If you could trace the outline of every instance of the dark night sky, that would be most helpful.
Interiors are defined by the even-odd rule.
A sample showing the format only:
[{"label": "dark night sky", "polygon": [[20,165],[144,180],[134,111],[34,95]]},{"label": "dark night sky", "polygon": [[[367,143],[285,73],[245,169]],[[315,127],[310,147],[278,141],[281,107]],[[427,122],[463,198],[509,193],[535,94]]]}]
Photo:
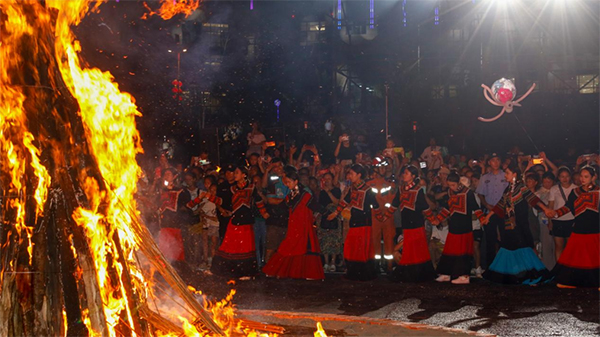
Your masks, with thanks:
[{"label": "dark night sky", "polygon": [[[330,13],[332,1],[312,2],[256,2],[261,10],[247,11],[244,18],[232,24],[240,31],[251,28],[259,31],[263,41],[260,58],[248,68],[244,62],[245,48],[234,34],[223,65],[217,70],[203,65],[210,50],[206,40],[199,38],[185,46],[177,45],[169,33],[171,28],[184,22],[180,15],[166,22],[156,16],[144,21],[140,19],[145,10],[141,2],[133,1],[109,2],[100,6],[100,13],[90,13],[76,29],[76,34],[82,43],[84,59],[92,66],[112,72],[123,91],[130,92],[136,99],[138,107],[144,116],[137,121],[147,152],[152,153],[157,140],[165,136],[175,136],[187,140],[198,131],[198,115],[192,112],[188,100],[181,105],[171,97],[171,81],[177,77],[177,55],[167,51],[187,48],[188,52],[182,55],[180,78],[184,84],[184,89],[195,86],[219,93],[227,93],[227,113],[207,120],[213,126],[220,126],[236,120],[247,122],[253,119],[265,121],[265,125],[273,124],[272,98],[282,98],[288,113],[297,119],[287,121],[288,127],[304,119],[318,121],[319,125],[325,117],[294,115],[296,109],[307,94],[323,84],[304,71],[313,65],[296,43],[298,22],[291,16],[311,12],[318,14]],[[495,123],[483,124],[477,121],[476,117],[483,114],[490,116],[496,113],[496,108],[486,103],[477,84],[465,89],[461,101],[449,103],[407,96],[404,83],[395,83],[391,106],[394,114],[390,117],[391,130],[408,144],[414,143],[410,130],[411,120],[418,120],[421,128],[417,147],[421,148],[429,136],[445,134],[447,143],[457,151],[481,151],[505,149],[512,144],[521,144],[527,151],[534,151],[533,147],[514,117],[510,115]],[[569,145],[583,149],[598,149],[598,95],[579,95],[556,96],[550,93],[534,94],[523,102],[523,107],[514,110],[540,150],[552,151],[555,146],[563,152]],[[201,15],[210,22],[229,22],[239,6],[247,6],[246,2],[210,2],[201,4]],[[381,30],[397,25],[398,3],[383,1],[381,6],[390,6],[390,10],[379,8],[378,18]],[[381,114],[361,116],[363,125],[376,124],[371,130],[377,132],[383,126]],[[379,48],[374,48],[377,53],[388,51],[390,42],[380,37]],[[464,139],[478,138],[486,140],[481,144],[465,144]],[[378,78],[377,73],[367,68],[364,76]],[[383,67],[388,65],[383,63],[381,76],[391,76]],[[349,120],[357,117],[351,114],[338,119]],[[402,48],[402,40],[392,42]],[[381,137],[371,140],[383,143]],[[157,7],[157,2],[150,2],[150,6]],[[521,95],[526,88],[518,88]],[[485,77],[482,81],[494,81]],[[453,136],[463,133],[464,137]]]}]

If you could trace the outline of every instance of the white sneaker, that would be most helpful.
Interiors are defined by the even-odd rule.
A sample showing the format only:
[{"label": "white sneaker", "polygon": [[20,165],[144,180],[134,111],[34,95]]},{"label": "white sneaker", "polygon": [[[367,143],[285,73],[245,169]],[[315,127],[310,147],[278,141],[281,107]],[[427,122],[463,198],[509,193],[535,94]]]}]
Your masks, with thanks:
[{"label": "white sneaker", "polygon": [[448,275],[440,275],[439,277],[435,279],[435,281],[440,282],[449,282],[451,279],[452,278]]},{"label": "white sneaker", "polygon": [[333,265],[329,265],[329,272],[336,272],[336,268],[335,264],[331,264]]},{"label": "white sneaker", "polygon": [[326,264],[324,264],[323,267],[324,272],[328,272],[330,267],[330,265]]},{"label": "white sneaker", "polygon": [[478,278],[482,278],[482,274],[483,274],[485,270],[482,269],[480,265],[477,269],[476,267],[475,274],[475,276]]},{"label": "white sneaker", "polygon": [[458,278],[451,281],[452,284],[469,284],[470,282],[470,280],[469,276],[465,275],[463,275]]}]

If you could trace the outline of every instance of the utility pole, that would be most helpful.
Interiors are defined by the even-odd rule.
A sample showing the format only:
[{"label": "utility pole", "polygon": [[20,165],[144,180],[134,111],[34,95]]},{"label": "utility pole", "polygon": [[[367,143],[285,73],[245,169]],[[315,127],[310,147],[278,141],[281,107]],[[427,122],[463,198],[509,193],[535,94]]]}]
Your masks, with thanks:
[{"label": "utility pole", "polygon": [[388,92],[389,88],[388,84],[385,84],[385,126],[386,142],[388,138],[389,139],[390,136],[389,131],[389,122],[388,117],[389,119],[388,102]]}]

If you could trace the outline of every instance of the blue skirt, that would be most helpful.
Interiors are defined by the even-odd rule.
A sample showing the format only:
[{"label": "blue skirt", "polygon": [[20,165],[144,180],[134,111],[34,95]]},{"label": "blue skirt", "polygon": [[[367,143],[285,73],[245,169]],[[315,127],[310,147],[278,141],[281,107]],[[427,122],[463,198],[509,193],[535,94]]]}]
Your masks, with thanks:
[{"label": "blue skirt", "polygon": [[493,282],[505,284],[539,284],[548,282],[552,278],[550,273],[535,253],[533,249],[526,247],[513,250],[509,250],[504,248],[500,248],[493,262],[483,274],[484,278]]}]

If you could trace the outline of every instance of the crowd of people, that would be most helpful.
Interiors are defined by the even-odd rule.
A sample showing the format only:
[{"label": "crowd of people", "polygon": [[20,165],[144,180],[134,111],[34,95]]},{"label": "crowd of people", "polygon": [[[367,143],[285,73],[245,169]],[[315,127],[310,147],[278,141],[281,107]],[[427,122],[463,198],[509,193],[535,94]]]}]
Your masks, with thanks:
[{"label": "crowd of people", "polygon": [[550,160],[544,152],[531,156],[524,155],[516,148],[501,156],[495,153],[475,158],[450,153],[433,139],[420,155],[398,146],[389,138],[382,150],[370,152],[364,138],[354,137],[348,133],[334,134],[330,124],[325,139],[307,138],[302,144],[269,142],[256,125],[247,137],[248,149],[238,162],[218,166],[209,160],[207,150],[193,157],[187,167],[171,164],[166,154],[161,155],[154,173],[141,181],[138,196],[141,211],[166,258],[182,270],[197,270],[233,278],[249,278],[261,273],[269,277],[320,280],[328,273],[343,272],[347,279],[366,281],[385,275],[394,280],[404,282],[436,281],[467,285],[473,276],[504,284],[536,284],[555,282],[560,287],[600,287],[600,242],[598,170],[600,158],[596,153]]}]

